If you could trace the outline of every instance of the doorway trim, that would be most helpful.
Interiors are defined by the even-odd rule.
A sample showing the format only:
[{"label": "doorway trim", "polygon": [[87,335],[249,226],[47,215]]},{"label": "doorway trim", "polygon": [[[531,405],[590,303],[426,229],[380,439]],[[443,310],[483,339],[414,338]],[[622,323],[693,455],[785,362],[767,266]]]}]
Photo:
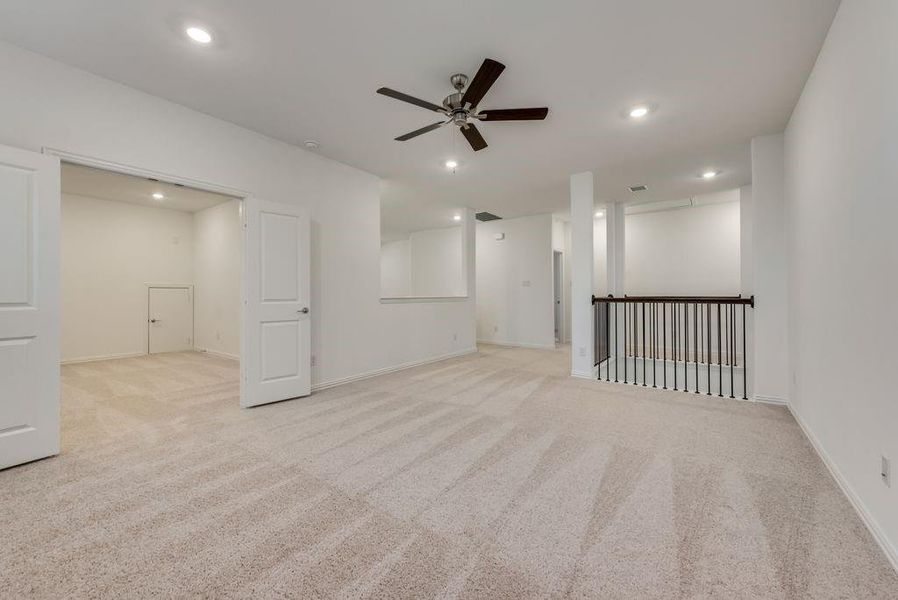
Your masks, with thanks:
[{"label": "doorway trim", "polygon": [[223,186],[209,182],[155,171],[75,153],[49,147],[42,147],[42,153],[58,157],[61,161],[143,178],[152,178],[164,182],[182,185],[204,191],[232,196],[241,200],[254,195],[250,192],[245,190]]},{"label": "doorway trim", "polygon": [[[203,191],[226,195],[239,199],[239,221],[242,232],[241,239],[243,246],[242,258],[240,266],[240,332],[244,329],[246,301],[245,275],[246,243],[245,200],[255,195],[251,191],[217,184],[206,181],[156,171],[47,146],[42,146],[41,153],[59,158],[60,162],[65,162],[143,178],[151,178],[162,182],[182,185]],[[149,353],[149,341],[148,328],[144,328],[145,347]],[[242,355],[241,358],[241,382],[244,377]],[[194,295],[194,335],[196,323],[195,314],[195,292]],[[149,301],[149,293],[147,289],[147,304]],[[60,333],[59,326],[56,333]]]},{"label": "doorway trim", "polygon": [[[553,249],[552,271],[553,291],[553,322],[557,327],[556,344],[566,344],[565,333],[566,328],[565,317],[564,261],[564,255],[563,251]],[[558,297],[556,300],[556,293]]]},{"label": "doorway trim", "polygon": [[193,284],[163,283],[145,283],[146,317],[147,322],[144,331],[144,347],[146,350],[146,355],[150,356],[150,341],[149,330],[150,308],[150,293],[151,289],[188,289],[190,295],[191,307],[191,347],[194,351],[196,347],[195,329],[196,331],[196,299]]}]

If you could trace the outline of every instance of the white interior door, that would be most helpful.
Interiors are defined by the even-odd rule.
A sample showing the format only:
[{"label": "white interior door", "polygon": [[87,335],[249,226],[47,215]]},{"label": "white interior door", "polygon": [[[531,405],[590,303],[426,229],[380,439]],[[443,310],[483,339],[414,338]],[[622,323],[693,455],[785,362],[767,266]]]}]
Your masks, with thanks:
[{"label": "white interior door", "polygon": [[148,350],[150,354],[159,353],[184,351],[193,349],[193,302],[190,287],[150,287],[148,291]]},{"label": "white interior door", "polygon": [[53,157],[0,146],[0,469],[56,454],[59,450],[59,261],[60,169],[59,160]]},{"label": "white interior door", "polygon": [[310,233],[307,212],[299,207],[249,198],[244,201],[243,209],[245,233],[244,313],[241,364],[242,371],[241,406],[248,407],[308,395],[311,387],[309,291]]}]

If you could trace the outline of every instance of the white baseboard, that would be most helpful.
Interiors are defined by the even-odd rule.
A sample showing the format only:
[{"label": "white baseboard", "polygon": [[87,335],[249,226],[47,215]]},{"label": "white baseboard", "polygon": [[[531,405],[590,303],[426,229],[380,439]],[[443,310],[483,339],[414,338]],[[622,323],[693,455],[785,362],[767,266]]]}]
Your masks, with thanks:
[{"label": "white baseboard", "polygon": [[754,395],[749,399],[755,402],[764,403],[789,407],[789,401],[784,398],[773,396],[758,395]]},{"label": "white baseboard", "polygon": [[515,347],[535,349],[556,350],[556,343],[549,344],[545,344],[523,343],[502,341],[478,339],[476,343],[481,344],[493,345],[505,347]]},{"label": "white baseboard", "polygon": [[884,553],[894,569],[898,573],[898,549],[888,538],[874,517],[870,513],[861,499],[854,491],[835,463],[830,457],[817,438],[797,413],[792,409],[791,405],[786,404],[801,429],[845,495]]},{"label": "white baseboard", "polygon": [[312,385],[312,391],[317,391],[382,375],[444,360],[477,352],[476,347],[421,360],[404,363],[338,379],[317,383]]},{"label": "white baseboard", "polygon": [[575,371],[571,370],[571,377],[580,378],[584,379],[597,380],[597,375],[594,370],[587,372]]},{"label": "white baseboard", "polygon": [[239,355],[236,355],[219,351],[203,348],[196,347],[194,351],[210,354],[217,357],[229,359],[239,361],[240,359]]},{"label": "white baseboard", "polygon": [[68,359],[60,361],[60,365],[66,365],[101,361],[118,359],[131,358],[142,356],[146,356],[147,352],[133,352],[129,353],[124,353],[75,358],[73,359]]}]

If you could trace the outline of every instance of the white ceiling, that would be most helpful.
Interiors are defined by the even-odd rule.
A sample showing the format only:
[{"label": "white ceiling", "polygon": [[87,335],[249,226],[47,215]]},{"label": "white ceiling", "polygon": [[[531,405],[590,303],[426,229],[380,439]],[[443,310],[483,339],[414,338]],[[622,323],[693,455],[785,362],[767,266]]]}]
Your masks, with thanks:
[{"label": "white ceiling", "polygon": [[[196,212],[233,199],[232,197],[158,181],[67,163],[63,163],[61,171],[61,189],[63,193],[77,195],[186,212]],[[163,193],[164,198],[160,200],[152,197],[155,192]]]},{"label": "white ceiling", "polygon": [[[6,0],[0,6],[0,36],[12,43],[297,145],[308,138],[321,141],[320,153],[387,178],[384,200],[414,209],[423,197],[450,207],[462,204],[508,217],[557,210],[567,205],[568,174],[593,169],[600,200],[628,200],[628,185],[647,183],[651,189],[640,200],[664,200],[736,187],[750,181],[749,139],[784,129],[840,0],[496,0],[447,4],[417,0],[379,0],[375,2],[304,2],[272,0],[266,2],[73,0],[61,2]],[[484,123],[479,126],[491,147],[475,155],[450,126],[402,144],[392,138],[437,120],[434,113],[375,94],[377,87],[388,86],[436,103],[450,91],[448,75],[459,70],[472,76],[485,56],[495,58],[508,67],[481,104],[482,108],[550,106],[545,122]],[[214,32],[214,44],[201,48],[183,36],[187,24],[202,24]],[[656,105],[657,111],[638,124],[624,117],[627,108],[637,103]],[[696,178],[705,167],[723,171],[712,183]],[[462,163],[455,174],[447,172],[442,164],[450,155]]]}]

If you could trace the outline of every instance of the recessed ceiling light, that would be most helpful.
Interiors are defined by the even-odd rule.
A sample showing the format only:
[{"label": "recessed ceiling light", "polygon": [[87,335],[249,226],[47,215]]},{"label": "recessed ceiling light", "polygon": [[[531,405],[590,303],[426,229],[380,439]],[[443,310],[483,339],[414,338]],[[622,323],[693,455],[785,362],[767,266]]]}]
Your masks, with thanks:
[{"label": "recessed ceiling light", "polygon": [[315,140],[306,140],[305,142],[304,140],[304,145],[307,149],[314,150],[318,149],[320,146],[319,142]]},{"label": "recessed ceiling light", "polygon": [[163,193],[161,192],[153,192],[152,197],[156,200],[163,200],[165,197]]},{"label": "recessed ceiling light", "polygon": [[603,212],[602,211],[598,211],[595,213],[595,217],[598,218],[602,217],[603,216]]},{"label": "recessed ceiling light", "polygon": [[456,214],[453,216],[453,220],[456,221],[460,221],[461,219],[462,218],[460,214]]},{"label": "recessed ceiling light", "polygon": [[186,29],[186,34],[194,41],[200,44],[208,44],[212,41],[212,37],[210,33],[206,30],[198,27],[190,27]]},{"label": "recessed ceiling light", "polygon": [[629,117],[637,119],[642,118],[646,116],[649,112],[649,107],[642,105],[631,108],[629,112]]},{"label": "recessed ceiling light", "polygon": [[717,171],[710,170],[702,173],[702,178],[707,180],[715,178],[720,173]]},{"label": "recessed ceiling light", "polygon": [[453,160],[447,160],[445,163],[445,167],[448,169],[455,169],[458,165],[457,161]]}]

